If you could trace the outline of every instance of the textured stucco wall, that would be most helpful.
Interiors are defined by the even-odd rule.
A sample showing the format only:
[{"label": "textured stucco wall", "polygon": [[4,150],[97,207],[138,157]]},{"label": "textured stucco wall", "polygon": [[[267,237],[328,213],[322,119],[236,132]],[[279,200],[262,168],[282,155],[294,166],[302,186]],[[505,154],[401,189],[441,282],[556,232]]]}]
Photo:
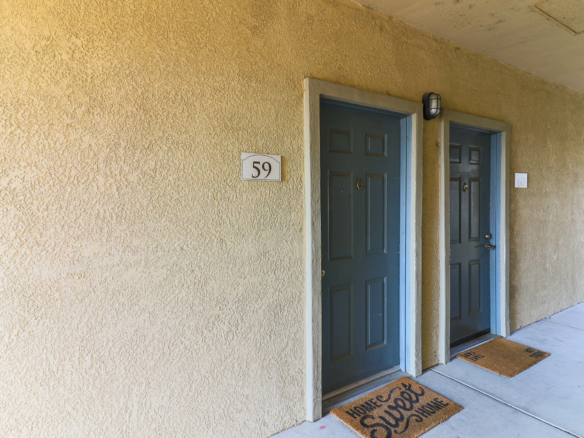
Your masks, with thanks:
[{"label": "textured stucco wall", "polygon": [[[512,126],[511,171],[529,172],[530,189],[511,192],[511,321],[513,330],[584,299],[582,232],[584,227],[583,142],[584,99],[581,95],[431,36],[345,0],[171,0],[145,1],[0,0],[0,309],[0,436],[89,437],[267,436],[304,419],[303,152],[303,78],[309,76],[417,101],[426,90],[441,93],[445,107],[509,122]],[[424,124],[423,317],[424,366],[437,362],[438,298],[438,121]],[[284,158],[282,183],[241,182],[239,160],[241,151],[281,154]]]}]

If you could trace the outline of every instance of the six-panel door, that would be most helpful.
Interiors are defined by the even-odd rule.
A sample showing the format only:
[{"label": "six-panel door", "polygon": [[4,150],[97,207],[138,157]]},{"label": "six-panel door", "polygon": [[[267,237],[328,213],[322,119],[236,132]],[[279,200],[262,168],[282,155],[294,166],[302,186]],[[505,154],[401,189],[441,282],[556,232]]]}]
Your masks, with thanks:
[{"label": "six-panel door", "polygon": [[455,344],[490,331],[490,250],[484,246],[492,241],[487,237],[490,233],[490,163],[491,159],[490,144],[491,138],[490,134],[456,127],[450,129],[450,246],[451,250],[450,265],[451,305],[451,344]]},{"label": "six-panel door", "polygon": [[392,114],[323,100],[321,107],[321,157],[322,267],[325,274],[322,278],[323,334],[323,395],[329,392],[399,365],[400,217],[400,116]]}]

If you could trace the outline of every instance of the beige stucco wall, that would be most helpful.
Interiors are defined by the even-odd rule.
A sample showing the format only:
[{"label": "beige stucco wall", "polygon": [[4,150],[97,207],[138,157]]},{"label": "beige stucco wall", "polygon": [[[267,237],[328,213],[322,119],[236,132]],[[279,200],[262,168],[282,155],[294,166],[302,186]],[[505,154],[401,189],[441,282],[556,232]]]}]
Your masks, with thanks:
[{"label": "beige stucco wall", "polygon": [[[0,436],[145,437],[266,436],[304,420],[303,135],[303,78],[309,76],[417,101],[429,90],[442,94],[445,107],[511,123],[511,171],[529,172],[530,189],[511,191],[511,322],[513,330],[583,300],[584,156],[584,99],[581,95],[423,33],[352,3],[333,0],[171,0],[145,1],[0,0],[0,310]],[[437,363],[438,297],[438,120],[424,123],[423,318],[424,366]],[[239,157],[242,151],[281,154],[284,158],[283,183],[241,182]]]}]

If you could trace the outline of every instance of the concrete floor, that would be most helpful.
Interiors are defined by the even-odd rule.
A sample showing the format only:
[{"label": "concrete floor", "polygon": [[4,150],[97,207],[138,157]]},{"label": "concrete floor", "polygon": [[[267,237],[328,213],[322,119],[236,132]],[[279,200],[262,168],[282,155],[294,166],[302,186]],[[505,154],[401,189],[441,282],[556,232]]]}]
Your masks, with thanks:
[{"label": "concrete floor", "polygon": [[[464,410],[423,435],[424,438],[459,438],[478,437],[509,438],[514,437],[537,438],[584,437],[584,303],[566,310],[515,332],[508,339],[551,353],[550,357],[511,379],[505,378],[457,358],[447,365],[436,366],[415,380],[463,406]],[[304,423],[273,436],[279,438],[317,437],[328,438],[354,438],[358,436],[330,414],[315,423]]]}]

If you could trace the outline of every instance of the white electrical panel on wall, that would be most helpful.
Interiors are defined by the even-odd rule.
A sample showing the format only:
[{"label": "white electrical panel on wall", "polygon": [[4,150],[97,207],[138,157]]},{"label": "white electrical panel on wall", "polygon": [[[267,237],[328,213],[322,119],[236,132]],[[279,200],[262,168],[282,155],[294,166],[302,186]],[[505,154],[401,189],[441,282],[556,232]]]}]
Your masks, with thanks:
[{"label": "white electrical panel on wall", "polygon": [[527,188],[528,186],[528,174],[526,173],[515,173],[515,188]]}]

